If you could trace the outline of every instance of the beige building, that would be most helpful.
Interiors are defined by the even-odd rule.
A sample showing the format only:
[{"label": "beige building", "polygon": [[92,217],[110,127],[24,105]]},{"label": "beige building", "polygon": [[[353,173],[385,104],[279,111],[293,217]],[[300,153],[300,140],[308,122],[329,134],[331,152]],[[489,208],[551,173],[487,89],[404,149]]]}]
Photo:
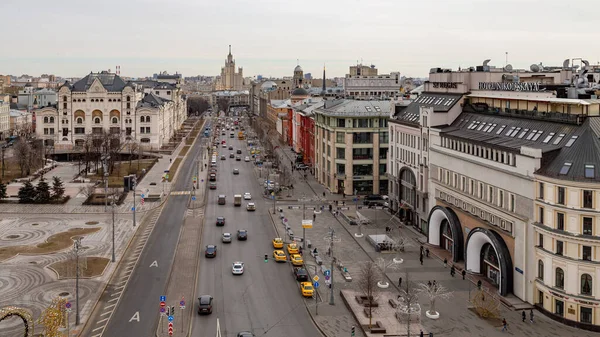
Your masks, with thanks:
[{"label": "beige building", "polygon": [[359,194],[363,195],[376,194],[387,194],[388,189],[387,168],[388,138],[388,123],[390,107],[390,101],[333,100],[324,102],[323,106],[314,110],[315,128],[315,175],[318,181],[325,186],[333,193]]},{"label": "beige building", "polygon": [[369,67],[360,65],[350,67],[350,74],[347,74],[344,79],[344,93],[346,97],[354,99],[366,99],[368,100],[386,98],[393,98],[401,96],[402,79],[399,72],[393,72],[389,74],[378,74],[378,70],[373,66]]},{"label": "beige building", "polygon": [[236,66],[235,61],[231,52],[231,44],[229,47],[229,53],[225,62],[225,66],[221,70],[221,75],[217,79],[215,83],[215,91],[239,91],[245,89],[247,85],[243,76],[243,68],[239,67],[236,73]]},{"label": "beige building", "polygon": [[3,140],[10,136],[10,95],[0,95],[0,140]]}]

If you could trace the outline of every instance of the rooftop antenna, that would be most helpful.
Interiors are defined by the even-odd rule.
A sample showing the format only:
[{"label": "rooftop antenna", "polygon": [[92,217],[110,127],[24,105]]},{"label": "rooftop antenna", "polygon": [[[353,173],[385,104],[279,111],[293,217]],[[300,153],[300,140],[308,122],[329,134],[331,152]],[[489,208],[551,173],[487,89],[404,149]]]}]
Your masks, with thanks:
[{"label": "rooftop antenna", "polygon": [[508,66],[508,52],[505,52],[505,68],[506,66],[507,64]]},{"label": "rooftop antenna", "polygon": [[299,59],[297,59],[297,65],[299,65]]}]

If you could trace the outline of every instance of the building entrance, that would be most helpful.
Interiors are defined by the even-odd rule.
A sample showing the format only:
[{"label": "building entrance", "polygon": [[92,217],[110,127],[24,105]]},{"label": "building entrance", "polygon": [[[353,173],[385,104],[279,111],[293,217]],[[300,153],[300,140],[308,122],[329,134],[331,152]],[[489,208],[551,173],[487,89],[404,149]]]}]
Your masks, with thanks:
[{"label": "building entrance", "polygon": [[452,253],[453,246],[454,242],[452,236],[452,231],[447,220],[445,219],[441,223],[442,239],[440,245],[440,247]]}]

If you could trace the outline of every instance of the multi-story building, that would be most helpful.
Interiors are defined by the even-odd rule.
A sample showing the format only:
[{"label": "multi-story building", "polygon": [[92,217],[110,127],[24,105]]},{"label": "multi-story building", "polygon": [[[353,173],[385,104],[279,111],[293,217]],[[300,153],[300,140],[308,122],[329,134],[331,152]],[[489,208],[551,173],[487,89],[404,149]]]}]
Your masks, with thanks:
[{"label": "multi-story building", "polygon": [[217,105],[219,100],[226,100],[229,107],[242,107],[240,106],[248,107],[250,104],[249,100],[250,98],[249,91],[245,90],[240,91],[216,91],[211,93],[210,98],[210,105]]},{"label": "multi-story building", "polygon": [[59,100],[57,107],[44,107],[36,111],[36,134],[48,145],[54,146],[58,150],[71,150],[82,147],[88,137],[108,133],[113,134],[120,144],[131,141],[138,142],[145,150],[157,150],[168,143],[182,124],[187,115],[186,103],[178,86],[160,83],[156,87],[144,93],[144,87],[124,80],[116,74],[104,71],[99,73],[91,73],[73,84],[67,82],[60,87],[58,92]]},{"label": "multi-story building", "polygon": [[10,118],[10,136],[22,136],[31,134],[33,130],[33,114],[29,112],[17,110],[9,110]]},{"label": "multi-story building", "polygon": [[236,73],[236,66],[235,61],[231,52],[231,45],[229,45],[229,53],[225,62],[225,66],[221,70],[221,75],[217,79],[215,83],[215,91],[237,91],[244,90],[249,83],[245,83],[243,75],[243,68],[239,67]]},{"label": "multi-story building", "polygon": [[35,89],[32,85],[28,83],[23,88],[23,90],[19,90],[18,99],[17,105],[19,109],[30,111],[39,108],[43,107],[56,105],[57,101],[57,95],[56,91],[49,89]]},{"label": "multi-story building", "polygon": [[0,95],[0,140],[3,140],[10,136],[10,95]]},{"label": "multi-story building", "polygon": [[362,65],[350,66],[350,74],[347,74],[344,79],[344,93],[346,97],[356,99],[365,99],[369,100],[383,98],[392,98],[401,96],[401,77],[399,72],[392,72],[389,74],[384,74],[378,75],[378,71],[374,65],[367,67]]},{"label": "multi-story building", "polygon": [[388,186],[387,173],[388,133],[388,122],[391,101],[326,100],[323,106],[313,110],[315,121],[315,175],[318,181],[334,193],[357,194],[387,194]]}]

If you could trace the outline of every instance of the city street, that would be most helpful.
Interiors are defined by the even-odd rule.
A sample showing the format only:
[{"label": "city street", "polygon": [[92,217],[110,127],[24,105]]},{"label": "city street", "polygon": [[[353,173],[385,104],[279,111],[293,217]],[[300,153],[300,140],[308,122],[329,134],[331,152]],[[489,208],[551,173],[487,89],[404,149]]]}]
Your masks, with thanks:
[{"label": "city street", "polygon": [[[272,202],[262,197],[263,188],[258,185],[252,162],[244,162],[243,158],[249,154],[244,141],[219,136],[236,149],[242,149],[242,162],[228,157],[231,150],[219,147],[219,155],[225,153],[227,160],[218,160],[217,189],[209,191],[205,212],[205,221],[202,242],[202,250],[196,296],[194,307],[196,312],[199,295],[210,295],[214,297],[213,314],[205,316],[196,315],[192,322],[192,337],[215,336],[218,318],[222,336],[234,336],[241,331],[251,331],[257,336],[275,336],[302,337],[320,335],[308,314],[297,283],[292,276],[290,264],[276,263],[272,260],[264,263],[264,254],[272,255],[273,249],[271,241],[276,235],[272,220],[268,212],[272,210]],[[241,207],[233,207],[233,194],[252,193],[252,202],[256,203],[256,212],[248,212],[245,207],[248,201],[243,199]],[[243,275],[232,275],[232,264],[235,260],[245,262],[245,271]],[[204,257],[204,247],[210,244],[217,245],[217,257],[209,259]],[[238,241],[235,236],[238,229],[248,229],[248,241]],[[221,243],[222,232],[232,233],[233,239],[231,243]],[[215,222],[217,216],[223,216],[227,219],[224,227],[216,227]],[[217,205],[217,199],[221,193],[227,196],[227,205]],[[240,175],[232,175],[233,168],[239,168]]]},{"label": "city street", "polygon": [[[110,310],[110,317],[101,314],[95,325],[91,321],[91,336],[152,336],[156,330],[158,322],[158,299],[165,291],[168,280],[175,251],[184,217],[186,213],[189,195],[178,195],[173,192],[182,191],[190,191],[192,187],[192,179],[196,172],[195,159],[199,156],[204,145],[199,139],[189,151],[177,174],[177,178],[172,187],[172,194],[166,203],[159,218],[145,245],[133,272],[118,300],[116,308],[110,309],[113,304],[108,304],[105,309]],[[206,126],[211,125],[208,120]]]}]

